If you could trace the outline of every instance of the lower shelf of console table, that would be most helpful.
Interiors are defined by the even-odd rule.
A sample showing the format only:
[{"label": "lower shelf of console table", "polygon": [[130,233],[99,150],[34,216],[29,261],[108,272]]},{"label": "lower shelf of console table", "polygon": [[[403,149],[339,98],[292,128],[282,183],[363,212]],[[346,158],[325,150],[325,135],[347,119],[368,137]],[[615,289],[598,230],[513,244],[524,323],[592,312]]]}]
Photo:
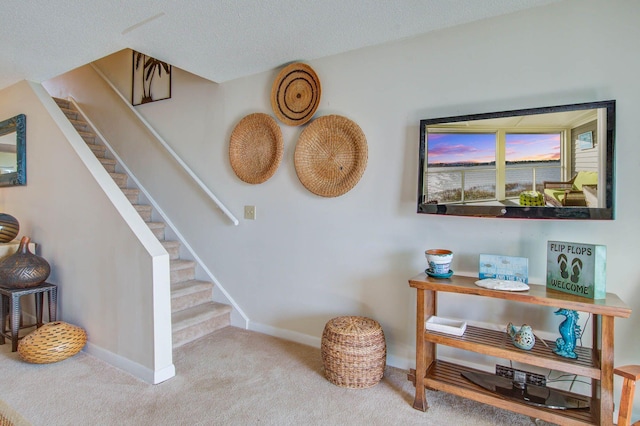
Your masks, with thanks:
[{"label": "lower shelf of console table", "polygon": [[[571,425],[598,424],[594,410],[590,409],[564,410],[557,410],[535,406],[504,398],[494,393],[479,387],[466,379],[460,374],[465,371],[476,372],[481,372],[475,369],[436,359],[429,367],[423,380],[424,386],[428,389],[442,391],[511,411],[537,418],[543,418],[547,421],[563,425]],[[560,392],[570,396],[587,401],[590,407],[597,406],[600,402],[591,398],[569,392]],[[415,370],[411,369],[409,379],[415,383]]]},{"label": "lower shelf of console table", "polygon": [[[409,378],[417,387],[413,407],[425,411],[427,407],[425,388],[443,391],[540,419],[564,425],[611,424],[613,412],[613,322],[615,317],[629,317],[632,311],[615,294],[607,293],[606,299],[592,300],[550,290],[541,285],[530,284],[530,290],[525,292],[507,292],[482,288],[474,284],[476,278],[456,276],[446,279],[437,279],[421,274],[409,280],[410,286],[417,290],[416,340],[416,369],[410,371]],[[437,314],[438,292],[454,293],[501,299],[507,301],[570,309],[593,314],[592,328],[593,340],[591,348],[577,347],[578,360],[573,360],[561,357],[552,352],[556,342],[537,340],[533,350],[525,351],[515,348],[505,332],[469,326],[461,337],[425,330],[425,321],[429,316]],[[438,344],[590,378],[592,393],[591,397],[565,392],[573,397],[588,401],[590,409],[555,410],[531,405],[503,397],[479,387],[461,376],[462,371],[476,371],[470,368],[439,360],[436,353]],[[422,377],[422,387],[416,379]]]}]

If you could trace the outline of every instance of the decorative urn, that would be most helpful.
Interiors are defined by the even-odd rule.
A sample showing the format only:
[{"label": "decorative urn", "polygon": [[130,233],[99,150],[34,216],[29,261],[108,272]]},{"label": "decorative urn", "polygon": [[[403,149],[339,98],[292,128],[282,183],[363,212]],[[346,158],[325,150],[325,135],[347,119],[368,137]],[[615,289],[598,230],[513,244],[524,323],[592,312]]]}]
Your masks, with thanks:
[{"label": "decorative urn", "polygon": [[18,235],[19,229],[19,224],[18,220],[14,217],[8,214],[4,213],[0,213],[0,243],[6,243],[11,241]]},{"label": "decorative urn", "polygon": [[50,265],[45,259],[30,252],[29,247],[30,238],[26,236],[21,239],[18,250],[12,255],[0,260],[0,287],[13,289],[14,288],[26,288],[33,287],[40,284],[46,280],[50,273]]}]

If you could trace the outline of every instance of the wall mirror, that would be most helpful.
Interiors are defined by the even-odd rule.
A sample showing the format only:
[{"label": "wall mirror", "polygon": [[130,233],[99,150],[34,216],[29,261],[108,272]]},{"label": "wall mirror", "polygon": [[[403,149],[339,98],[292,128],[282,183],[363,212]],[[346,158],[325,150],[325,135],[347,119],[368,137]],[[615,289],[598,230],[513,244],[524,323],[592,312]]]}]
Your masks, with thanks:
[{"label": "wall mirror", "polygon": [[26,185],[26,116],[21,114],[0,122],[0,186],[7,186]]},{"label": "wall mirror", "polygon": [[615,101],[600,101],[595,102],[420,120],[418,213],[494,217],[550,219],[614,219],[614,159]]}]

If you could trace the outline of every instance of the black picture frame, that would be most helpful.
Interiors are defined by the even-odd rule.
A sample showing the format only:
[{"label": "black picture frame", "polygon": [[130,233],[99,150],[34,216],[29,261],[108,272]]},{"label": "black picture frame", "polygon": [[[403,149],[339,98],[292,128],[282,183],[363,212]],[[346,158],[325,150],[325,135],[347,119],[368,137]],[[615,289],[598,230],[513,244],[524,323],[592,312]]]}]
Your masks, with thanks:
[{"label": "black picture frame", "polygon": [[132,89],[131,102],[133,106],[169,99],[171,98],[171,88],[172,66],[164,62],[136,51],[132,51]]}]

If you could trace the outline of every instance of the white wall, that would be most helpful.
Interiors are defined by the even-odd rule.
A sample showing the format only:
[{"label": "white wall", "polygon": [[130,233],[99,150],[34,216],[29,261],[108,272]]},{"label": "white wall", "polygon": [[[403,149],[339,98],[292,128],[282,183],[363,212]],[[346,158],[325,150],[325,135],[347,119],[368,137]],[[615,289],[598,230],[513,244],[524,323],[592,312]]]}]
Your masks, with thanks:
[{"label": "white wall", "polygon": [[[201,178],[238,217],[246,205],[257,205],[257,219],[232,227],[212,207],[180,189],[161,193],[167,213],[221,282],[249,316],[254,329],[318,345],[325,322],[336,315],[355,314],[370,316],[382,323],[387,339],[390,365],[413,366],[415,297],[406,280],[425,268],[424,249],[436,247],[452,248],[455,254],[452,270],[475,276],[480,252],[528,257],[531,282],[545,282],[546,242],[553,239],[606,245],[608,249],[607,289],[617,294],[635,310],[640,309],[640,265],[637,260],[639,198],[634,195],[640,156],[636,125],[640,110],[640,57],[638,53],[640,2],[630,0],[613,2],[572,0],[429,34],[420,37],[308,62],[322,81],[322,100],[316,116],[339,113],[357,122],[366,134],[369,148],[369,165],[357,187],[339,198],[321,198],[310,193],[298,182],[293,161],[294,147],[302,129],[282,126],[285,143],[284,157],[278,172],[266,183],[254,186],[241,182],[234,174],[227,159],[230,132],[242,117],[253,112],[271,113],[269,95],[277,70],[217,85],[175,68],[171,100],[137,107]],[[610,99],[617,99],[616,170],[616,217],[615,221],[517,220],[447,217],[416,214],[419,119]],[[441,315],[499,324],[527,322],[537,329],[555,334],[561,318],[553,316],[551,309],[504,305],[497,301],[480,303],[466,296],[441,298]],[[616,364],[640,363],[636,313],[629,319],[616,321]],[[123,52],[98,64],[128,94],[130,54]],[[154,170],[159,177],[171,172]]]},{"label": "white wall", "polygon": [[[86,350],[148,381],[156,383],[175,375],[172,361],[168,255],[105,170],[42,86],[24,81],[0,91],[0,114],[7,119],[23,112],[26,116],[27,186],[0,188],[0,210],[16,217],[20,223],[20,236],[27,235],[38,244],[38,253],[50,263],[52,271],[48,281],[58,285],[58,319],[78,325],[86,329],[88,336]],[[154,317],[155,312],[165,312],[165,317]],[[159,290],[154,293],[154,282]],[[156,266],[164,260],[164,266]]]}]

